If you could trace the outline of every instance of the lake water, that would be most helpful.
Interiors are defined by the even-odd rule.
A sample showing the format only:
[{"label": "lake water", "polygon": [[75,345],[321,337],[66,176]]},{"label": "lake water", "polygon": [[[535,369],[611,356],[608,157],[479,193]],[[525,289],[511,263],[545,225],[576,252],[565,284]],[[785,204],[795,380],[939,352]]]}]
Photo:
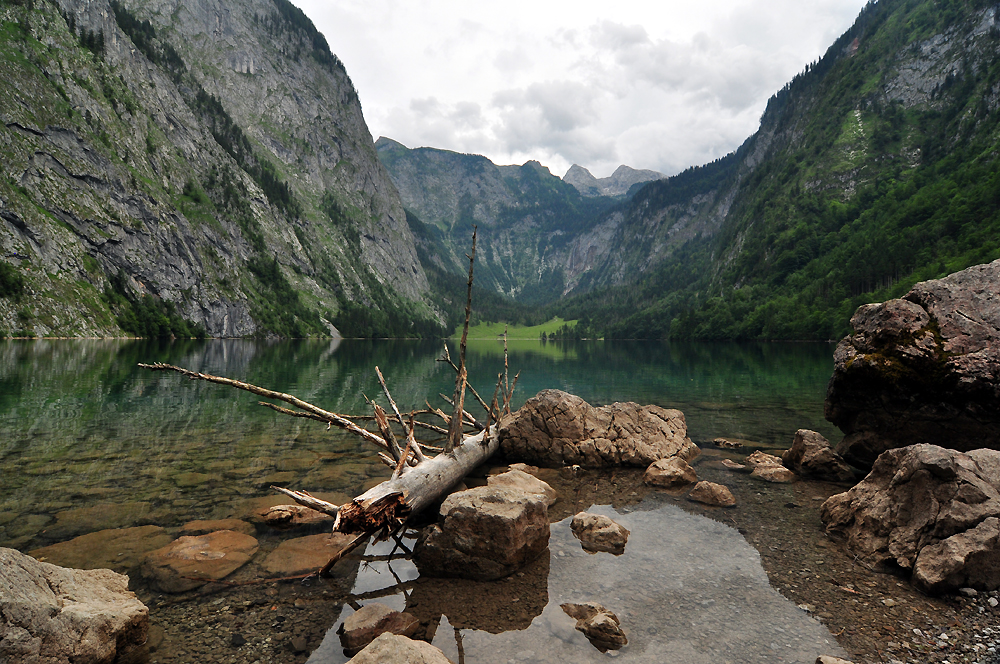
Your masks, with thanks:
[{"label": "lake water", "polygon": [[[439,361],[441,341],[156,341],[45,340],[0,342],[0,546],[30,551],[97,531],[149,524],[175,529],[194,519],[242,518],[263,506],[284,502],[268,488],[274,484],[309,490],[338,503],[389,476],[371,448],[352,436],[308,420],[289,418],[257,405],[258,397],[229,388],[137,368],[139,362],[165,362],[290,393],[324,408],[342,413],[367,414],[366,396],[383,400],[373,369],[379,365],[401,410],[444,404],[438,393],[452,394],[454,371]],[[531,341],[510,341],[510,373],[520,372],[513,407],[545,388],[559,388],[578,395],[595,405],[626,400],[678,408],[686,414],[691,439],[705,447],[717,436],[747,439],[766,449],[787,449],[797,428],[815,429],[835,441],[838,433],[823,418],[823,399],[832,368],[832,344],[813,344],[608,342],[546,343]],[[503,367],[503,343],[479,341],[468,344],[469,381],[488,399]],[[200,651],[176,650],[162,661],[182,661]],[[494,648],[477,636],[469,640],[470,652]],[[135,560],[122,562],[101,564],[132,572]],[[141,591],[139,595],[152,604],[165,600]],[[166,632],[176,627],[163,611]],[[261,534],[262,550],[268,547],[268,535]],[[232,624],[250,622],[244,615]]]}]

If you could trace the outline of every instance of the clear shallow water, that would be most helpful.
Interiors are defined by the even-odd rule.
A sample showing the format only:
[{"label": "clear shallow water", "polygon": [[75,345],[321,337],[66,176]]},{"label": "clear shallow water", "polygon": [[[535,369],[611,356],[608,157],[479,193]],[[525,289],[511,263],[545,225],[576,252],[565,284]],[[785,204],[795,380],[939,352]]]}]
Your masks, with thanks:
[{"label": "clear shallow water", "polygon": [[[243,518],[260,507],[287,501],[269,490],[271,483],[305,489],[338,503],[389,476],[371,449],[353,437],[311,421],[289,418],[256,405],[258,398],[233,389],[138,368],[136,363],[162,361],[287,392],[330,410],[356,414],[369,413],[364,396],[382,398],[373,367],[380,366],[402,411],[442,402],[437,393],[452,393],[454,372],[438,361],[442,343],[418,341],[297,341],[272,343],[251,341],[162,342],[58,340],[0,342],[0,545],[29,551],[97,531],[156,524],[175,537],[179,526],[194,519]],[[585,342],[567,345],[516,340],[509,345],[512,373],[520,371],[514,408],[543,388],[559,388],[579,395],[596,405],[627,400],[678,408],[686,414],[691,438],[703,445],[719,435],[749,439],[766,448],[787,448],[797,428],[812,428],[835,440],[837,432],[822,418],[822,403],[832,366],[832,344],[667,344],[652,342]],[[556,584],[566,568],[554,552],[525,600],[538,609],[527,621],[505,627],[540,644],[569,635],[543,595],[550,567]],[[73,556],[56,564],[111,567],[132,574],[135,584],[143,542],[115,542],[115,554],[77,547]],[[487,399],[503,366],[503,343],[469,342],[469,379]],[[454,629],[467,630],[466,652],[485,652],[507,641],[480,642],[475,620],[457,624],[443,611],[434,643],[455,649]],[[285,535],[258,531],[262,558]],[[703,630],[706,639],[727,643],[721,623]],[[668,645],[660,639],[629,650],[637,656]],[[654,612],[673,613],[668,596],[656,594]],[[631,619],[644,611],[640,605],[624,603],[621,610]],[[695,537],[688,548],[718,548],[719,544]],[[594,596],[615,610],[625,599],[619,592],[617,601]],[[483,613],[493,615],[504,607],[489,605]],[[560,538],[558,525],[553,530],[553,552]],[[242,579],[257,573],[250,568],[237,573]],[[621,582],[642,584],[642,577],[629,577]],[[717,561],[704,563],[711,577]],[[544,616],[544,630],[530,620]],[[708,649],[723,659],[725,651]]]}]

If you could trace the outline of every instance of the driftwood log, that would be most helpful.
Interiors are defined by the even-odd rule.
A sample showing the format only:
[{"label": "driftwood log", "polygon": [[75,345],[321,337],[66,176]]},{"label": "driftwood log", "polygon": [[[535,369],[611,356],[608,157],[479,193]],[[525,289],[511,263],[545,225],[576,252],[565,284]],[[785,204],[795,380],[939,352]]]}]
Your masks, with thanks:
[{"label": "driftwood log", "polygon": [[[372,536],[382,539],[393,536],[403,528],[409,518],[437,501],[476,467],[489,458],[500,446],[496,424],[503,413],[508,412],[517,376],[512,384],[507,377],[506,334],[505,343],[504,371],[500,373],[491,403],[487,404],[473,389],[476,399],[486,412],[485,423],[478,420],[464,409],[464,394],[468,384],[465,364],[466,344],[470,319],[476,235],[474,230],[469,268],[467,300],[458,366],[452,361],[446,343],[443,359],[457,372],[454,398],[443,397],[453,409],[451,415],[430,406],[425,410],[415,410],[404,416],[399,410],[378,367],[375,371],[390,408],[391,418],[402,430],[405,442],[401,445],[392,429],[389,412],[372,402],[374,417],[354,417],[325,410],[291,395],[229,378],[196,372],[177,366],[160,363],[138,365],[154,371],[172,371],[188,377],[242,389],[262,397],[290,404],[294,410],[269,402],[258,403],[289,416],[313,419],[345,430],[380,448],[379,458],[393,469],[392,476],[344,505],[335,505],[303,491],[274,486],[270,487],[305,506],[335,517],[333,531],[356,535],[321,569],[325,575],[342,556]],[[417,441],[415,431],[418,426],[447,436],[443,451]],[[446,428],[419,421],[416,416],[434,414],[444,421]],[[355,420],[376,422],[377,433],[356,424]],[[440,450],[436,456],[427,456],[433,450]]]}]

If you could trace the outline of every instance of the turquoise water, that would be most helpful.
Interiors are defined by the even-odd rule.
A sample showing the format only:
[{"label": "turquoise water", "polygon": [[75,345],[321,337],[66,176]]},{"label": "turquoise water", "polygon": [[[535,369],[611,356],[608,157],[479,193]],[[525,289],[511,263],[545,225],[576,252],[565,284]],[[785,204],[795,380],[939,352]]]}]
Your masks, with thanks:
[{"label": "turquoise water", "polygon": [[[240,517],[272,496],[270,484],[286,485],[340,498],[353,495],[388,475],[370,447],[351,436],[309,420],[288,418],[257,405],[258,397],[234,389],[137,368],[139,362],[166,362],[291,393],[329,410],[367,415],[366,395],[384,402],[373,369],[379,365],[401,410],[445,404],[438,394],[453,392],[453,371],[440,361],[441,341],[186,341],[48,340],[0,342],[0,545],[27,550],[97,530],[150,523],[170,527],[195,519]],[[822,417],[822,403],[832,366],[831,344],[776,344],[617,342],[544,343],[512,340],[508,357],[512,375],[520,371],[513,407],[544,388],[572,391],[595,405],[627,400],[678,408],[686,414],[691,438],[704,445],[719,435],[749,439],[766,448],[787,448],[797,428],[812,428],[835,440],[836,432]],[[468,356],[470,381],[488,400],[504,363],[501,342],[470,342]]]}]

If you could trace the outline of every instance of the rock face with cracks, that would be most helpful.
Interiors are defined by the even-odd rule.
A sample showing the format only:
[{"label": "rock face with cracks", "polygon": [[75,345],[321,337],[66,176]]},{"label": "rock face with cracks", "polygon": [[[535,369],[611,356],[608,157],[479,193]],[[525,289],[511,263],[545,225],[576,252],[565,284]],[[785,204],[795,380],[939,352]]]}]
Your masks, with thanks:
[{"label": "rock face with cracks", "polygon": [[453,493],[446,498],[440,509],[441,522],[424,529],[414,549],[414,560],[421,574],[431,576],[468,578],[478,580],[491,580],[507,576],[537,558],[547,547],[550,533],[545,495],[501,486],[486,486]]},{"label": "rock face with cracks", "polygon": [[511,459],[549,466],[574,465],[597,467],[620,465],[646,466],[662,458],[677,456],[689,461],[699,453],[697,446],[688,438],[685,418],[681,411],[626,402],[595,408],[579,397],[559,390],[543,390],[529,400],[515,413],[500,424],[500,452]]},{"label": "rock face with cracks", "polygon": [[95,664],[128,660],[142,651],[149,628],[149,611],[128,589],[128,577],[108,570],[75,570],[44,563],[11,549],[0,548],[0,662],[37,662],[41,664]]},{"label": "rock face with cracks", "polygon": [[835,368],[827,391],[825,416],[846,434],[836,450],[849,462],[867,467],[885,450],[920,443],[938,444],[961,451],[983,448],[1000,449],[1000,260],[984,265],[975,266],[938,280],[917,283],[903,298],[860,307],[850,321],[855,332],[841,341],[834,354]]},{"label": "rock face with cracks", "polygon": [[966,454],[926,443],[886,451],[879,457],[868,476],[849,491],[831,497],[823,504],[821,516],[829,536],[844,540],[848,549],[868,564],[894,566],[911,573],[913,583],[928,592],[939,593],[963,587],[990,590],[1000,587],[1000,475],[995,471],[1000,464],[1000,451],[980,450]]}]

